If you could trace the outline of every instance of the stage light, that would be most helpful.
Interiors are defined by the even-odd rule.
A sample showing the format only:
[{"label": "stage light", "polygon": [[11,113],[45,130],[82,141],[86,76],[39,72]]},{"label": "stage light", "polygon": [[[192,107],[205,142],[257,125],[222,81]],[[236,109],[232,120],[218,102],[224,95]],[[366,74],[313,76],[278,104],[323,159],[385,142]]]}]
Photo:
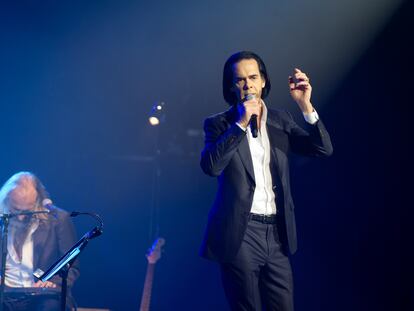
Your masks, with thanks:
[{"label": "stage light", "polygon": [[157,126],[163,122],[165,121],[165,103],[163,102],[158,102],[154,104],[151,110],[151,113],[148,119],[149,123],[153,126]]},{"label": "stage light", "polygon": [[150,118],[149,116],[149,123],[153,126],[159,125],[160,121],[157,117],[155,117],[151,116]]}]

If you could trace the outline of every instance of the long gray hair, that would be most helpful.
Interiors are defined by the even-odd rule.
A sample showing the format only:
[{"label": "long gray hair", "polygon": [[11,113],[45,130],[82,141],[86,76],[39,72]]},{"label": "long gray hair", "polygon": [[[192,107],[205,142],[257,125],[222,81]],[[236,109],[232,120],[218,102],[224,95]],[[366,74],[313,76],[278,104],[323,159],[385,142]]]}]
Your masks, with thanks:
[{"label": "long gray hair", "polygon": [[[20,185],[21,181],[25,178],[31,179],[34,183],[37,194],[36,204],[34,210],[39,211],[46,210],[43,206],[43,200],[49,198],[49,195],[44,186],[41,182],[37,176],[30,172],[26,171],[22,171],[15,174],[8,179],[0,189],[0,213],[5,213],[9,212],[9,197],[10,193]],[[33,216],[39,219],[47,219],[47,214],[37,214]]]}]

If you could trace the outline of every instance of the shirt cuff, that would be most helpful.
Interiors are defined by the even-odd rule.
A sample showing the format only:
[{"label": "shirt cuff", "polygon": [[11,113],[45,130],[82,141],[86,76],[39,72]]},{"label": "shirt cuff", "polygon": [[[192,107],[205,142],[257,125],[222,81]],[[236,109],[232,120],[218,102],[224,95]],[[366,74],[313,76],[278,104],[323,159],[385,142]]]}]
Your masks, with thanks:
[{"label": "shirt cuff", "polygon": [[236,125],[241,129],[246,132],[247,130],[247,128],[243,127],[240,123],[236,122]]},{"label": "shirt cuff", "polygon": [[316,123],[319,119],[319,116],[315,109],[314,111],[309,114],[303,113],[304,118],[306,122],[312,124],[312,125]]}]

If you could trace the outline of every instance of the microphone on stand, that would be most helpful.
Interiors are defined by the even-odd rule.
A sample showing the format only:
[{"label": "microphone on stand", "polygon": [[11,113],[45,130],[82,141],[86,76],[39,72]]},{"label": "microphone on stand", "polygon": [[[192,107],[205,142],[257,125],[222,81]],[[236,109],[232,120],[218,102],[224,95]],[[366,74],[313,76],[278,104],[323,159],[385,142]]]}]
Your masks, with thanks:
[{"label": "microphone on stand", "polygon": [[45,198],[42,202],[42,206],[49,210],[53,209],[55,206],[53,204],[52,200],[48,198]]},{"label": "microphone on stand", "polygon": [[58,217],[56,210],[56,206],[55,206],[50,198],[45,198],[42,202],[42,206],[48,211],[46,212],[52,215],[57,219]]},{"label": "microphone on stand", "polygon": [[[252,114],[249,122],[252,135],[255,138],[257,138],[258,134],[257,120],[257,116],[256,114]],[[247,100],[255,99],[256,97],[256,95],[254,94],[247,94],[244,99],[244,101],[249,101]]]},{"label": "microphone on stand", "polygon": [[43,210],[45,211],[17,211],[12,213],[8,213],[0,215],[0,219],[2,217],[8,217],[10,218],[18,216],[32,216],[36,214],[48,214],[52,212],[48,210]]},{"label": "microphone on stand", "polygon": [[[102,232],[103,228],[103,221],[101,217],[97,214],[96,213],[86,212],[73,211],[69,213],[70,218],[71,217],[76,217],[80,215],[87,215],[92,217],[99,221],[99,228]],[[52,200],[48,198],[45,198],[42,202],[43,207],[47,209],[48,210],[43,212],[46,213],[50,213],[55,215],[56,216],[54,212],[55,212],[56,206],[54,205],[53,204]]]},{"label": "microphone on stand", "polygon": [[98,236],[102,234],[103,232],[103,230],[104,224],[102,219],[98,214],[90,212],[86,212],[72,211],[70,214],[71,217],[76,217],[80,215],[86,215],[95,218],[99,223],[99,225],[95,227],[90,231],[87,234],[88,239],[90,239]]}]

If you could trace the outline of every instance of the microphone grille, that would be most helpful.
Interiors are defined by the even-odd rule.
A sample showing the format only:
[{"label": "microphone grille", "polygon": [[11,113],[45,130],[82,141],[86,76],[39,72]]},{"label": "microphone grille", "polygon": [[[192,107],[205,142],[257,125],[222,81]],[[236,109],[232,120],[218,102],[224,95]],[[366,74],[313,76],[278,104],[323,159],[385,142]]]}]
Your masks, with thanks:
[{"label": "microphone grille", "polygon": [[48,198],[45,198],[42,202],[43,207],[46,207],[53,204],[52,200]]},{"label": "microphone grille", "polygon": [[256,95],[254,94],[248,94],[246,95],[244,100],[246,101],[249,100],[257,98],[256,97]]}]

